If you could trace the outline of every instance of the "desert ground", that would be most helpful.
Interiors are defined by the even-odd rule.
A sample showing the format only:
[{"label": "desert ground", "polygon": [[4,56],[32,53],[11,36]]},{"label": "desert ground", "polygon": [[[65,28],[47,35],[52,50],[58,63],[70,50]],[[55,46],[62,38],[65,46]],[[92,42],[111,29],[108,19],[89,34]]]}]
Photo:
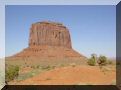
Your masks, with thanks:
[{"label": "desert ground", "polygon": [[90,66],[87,64],[85,63],[88,61],[82,62],[81,62],[78,60],[32,60],[34,61],[25,59],[23,60],[6,60],[6,67],[8,67],[10,65],[17,65],[20,67],[19,74],[15,79],[8,82],[8,84],[13,85],[115,85],[116,83],[116,65],[114,60],[113,63],[109,65],[103,66],[95,65],[97,66]]}]

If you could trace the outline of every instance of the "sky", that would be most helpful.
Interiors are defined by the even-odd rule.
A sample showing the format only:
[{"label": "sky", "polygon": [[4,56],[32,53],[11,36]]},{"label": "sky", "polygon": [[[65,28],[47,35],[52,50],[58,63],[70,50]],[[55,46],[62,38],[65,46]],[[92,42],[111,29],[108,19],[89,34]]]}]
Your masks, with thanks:
[{"label": "sky", "polygon": [[54,6],[48,5],[22,5],[7,5],[5,9],[5,33],[6,45],[5,43],[6,51],[5,49],[6,56],[10,56],[21,51],[25,48],[28,47],[29,33],[30,28],[32,23],[48,20],[51,21],[60,22],[62,23],[69,29],[71,36],[72,45],[74,49],[75,50],[84,55],[88,57],[93,53],[97,54],[98,55],[104,55],[108,57],[115,57],[116,55],[116,10],[116,6],[110,5],[65,5],[52,5]]}]

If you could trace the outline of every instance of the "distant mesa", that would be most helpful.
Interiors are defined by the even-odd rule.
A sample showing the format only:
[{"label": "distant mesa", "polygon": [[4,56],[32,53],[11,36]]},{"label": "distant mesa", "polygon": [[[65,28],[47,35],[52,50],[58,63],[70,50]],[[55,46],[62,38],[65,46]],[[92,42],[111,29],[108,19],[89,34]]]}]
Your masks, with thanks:
[{"label": "distant mesa", "polygon": [[86,57],[82,55],[74,50],[73,50],[71,42],[71,39],[69,31],[67,27],[60,23],[48,21],[43,21],[41,22],[33,23],[31,26],[30,30],[29,41],[28,47],[23,50],[20,52],[12,56],[12,57],[21,58],[39,58],[43,59],[44,58],[51,59],[49,58],[54,59],[58,59],[56,58],[61,59],[59,58],[64,59],[66,59],[64,58],[69,59],[79,59],[79,61],[81,57],[81,59],[85,59]]},{"label": "distant mesa", "polygon": [[64,26],[62,25],[64,24],[52,22],[43,21],[45,22],[38,22],[34,24],[32,24],[30,31],[29,46],[29,47],[34,46],[39,46],[43,45],[52,46],[60,46],[70,48],[72,48],[71,43],[70,35],[68,29]]}]

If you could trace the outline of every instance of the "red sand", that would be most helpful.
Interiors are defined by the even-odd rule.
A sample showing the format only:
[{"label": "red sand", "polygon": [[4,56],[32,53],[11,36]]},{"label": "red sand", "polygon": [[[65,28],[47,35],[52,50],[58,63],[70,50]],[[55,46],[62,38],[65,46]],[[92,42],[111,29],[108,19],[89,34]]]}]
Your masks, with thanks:
[{"label": "red sand", "polygon": [[77,66],[73,67],[71,66],[67,66],[69,67],[65,67],[57,68],[53,70],[48,71],[41,73],[38,75],[33,77],[20,82],[18,82],[18,84],[22,84],[29,85],[33,84],[34,85],[59,85],[57,84],[62,85],[71,85],[69,84],[78,85],[89,85],[87,84],[91,85],[95,84],[104,85],[109,85],[113,83],[115,81],[116,77],[116,71],[111,69],[110,67],[108,70],[102,71],[102,69],[101,69],[97,66]]}]

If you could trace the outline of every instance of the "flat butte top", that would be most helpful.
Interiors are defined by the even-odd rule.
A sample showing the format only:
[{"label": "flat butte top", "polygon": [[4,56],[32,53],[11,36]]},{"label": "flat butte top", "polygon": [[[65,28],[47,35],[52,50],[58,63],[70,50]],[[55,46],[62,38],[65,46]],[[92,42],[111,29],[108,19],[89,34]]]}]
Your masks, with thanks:
[{"label": "flat butte top", "polygon": [[33,23],[35,24],[47,24],[57,26],[66,28],[62,23],[49,21],[44,21],[40,22]]}]

